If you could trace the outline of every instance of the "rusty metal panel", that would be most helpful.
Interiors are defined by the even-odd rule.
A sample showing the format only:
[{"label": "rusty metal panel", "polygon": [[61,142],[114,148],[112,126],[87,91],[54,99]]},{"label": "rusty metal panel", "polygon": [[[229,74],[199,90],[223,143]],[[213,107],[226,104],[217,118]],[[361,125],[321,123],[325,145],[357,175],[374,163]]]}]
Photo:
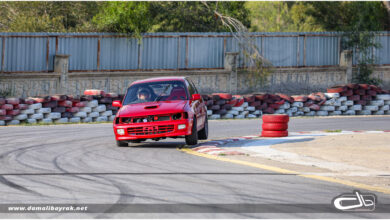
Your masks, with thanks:
[{"label": "rusty metal panel", "polygon": [[338,37],[316,36],[307,36],[306,47],[306,66],[317,66],[338,65],[339,63],[339,57],[340,53],[338,50]]},{"label": "rusty metal panel", "polygon": [[58,54],[65,54],[70,55],[69,62],[69,70],[73,71],[76,70],[97,70],[97,46],[98,38],[92,37],[94,38],[88,37],[70,38],[66,38],[60,37],[58,41]]},{"label": "rusty metal panel", "polygon": [[100,66],[100,70],[123,70],[125,69],[134,70],[138,68],[138,40],[131,38],[101,38]]},{"label": "rusty metal panel", "polygon": [[296,37],[265,37],[264,40],[264,57],[268,60],[275,66],[296,66],[297,46],[297,42]]},{"label": "rusty metal panel", "polygon": [[376,41],[380,44],[380,48],[376,49],[373,49],[375,58],[375,63],[383,65],[384,64],[390,64],[390,37],[388,36],[378,36],[376,39]]},{"label": "rusty metal panel", "polygon": [[177,40],[178,42],[178,37],[167,38],[159,37],[154,38],[143,38],[141,45],[141,69],[176,69],[178,65],[178,48],[177,50],[178,45]]},{"label": "rusty metal panel", "polygon": [[56,52],[56,38],[54,37],[49,37],[49,71],[53,71],[54,69],[54,59]]},{"label": "rusty metal panel", "polygon": [[223,50],[224,47],[223,38],[217,37],[219,38],[208,38],[190,37],[188,41],[188,68],[222,68],[224,59]]},{"label": "rusty metal panel", "polygon": [[4,61],[3,72],[34,71],[46,71],[47,68],[46,63],[46,52],[47,38],[32,38],[6,37],[5,42]]}]

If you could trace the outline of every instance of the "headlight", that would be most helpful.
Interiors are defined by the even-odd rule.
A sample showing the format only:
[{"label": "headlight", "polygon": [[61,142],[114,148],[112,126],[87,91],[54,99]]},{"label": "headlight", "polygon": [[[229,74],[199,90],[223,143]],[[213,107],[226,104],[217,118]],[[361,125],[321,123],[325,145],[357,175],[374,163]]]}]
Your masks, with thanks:
[{"label": "headlight", "polygon": [[117,129],[117,133],[120,135],[124,135],[125,134],[125,130],[123,129]]},{"label": "headlight", "polygon": [[178,130],[185,129],[186,127],[186,125],[184,124],[179,124],[178,126]]}]

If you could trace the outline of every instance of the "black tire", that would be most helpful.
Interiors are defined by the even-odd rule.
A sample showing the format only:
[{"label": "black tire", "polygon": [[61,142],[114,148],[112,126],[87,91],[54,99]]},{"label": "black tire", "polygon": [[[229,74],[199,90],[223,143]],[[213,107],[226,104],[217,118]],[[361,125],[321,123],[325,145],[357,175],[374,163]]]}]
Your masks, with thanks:
[{"label": "black tire", "polygon": [[201,140],[207,140],[208,138],[208,119],[206,115],[206,117],[204,127],[203,129],[198,132],[198,139]]},{"label": "black tire", "polygon": [[128,147],[128,142],[124,141],[118,141],[117,139],[116,143],[118,147]]},{"label": "black tire", "polygon": [[198,136],[197,127],[196,118],[194,117],[193,121],[193,125],[191,135],[187,135],[185,136],[186,144],[189,145],[194,145],[198,144]]}]

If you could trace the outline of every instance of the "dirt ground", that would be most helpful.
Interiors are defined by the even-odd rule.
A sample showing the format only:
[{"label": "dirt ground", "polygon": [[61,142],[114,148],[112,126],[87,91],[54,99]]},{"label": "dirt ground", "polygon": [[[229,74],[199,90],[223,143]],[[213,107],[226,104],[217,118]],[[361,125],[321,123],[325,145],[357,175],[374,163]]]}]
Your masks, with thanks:
[{"label": "dirt ground", "polygon": [[[300,161],[307,159],[314,160],[330,164],[334,163],[336,167],[330,169],[315,165],[303,165],[295,162],[287,158],[276,161],[272,159],[256,155],[252,156],[250,152],[245,156],[229,156],[234,158],[278,167],[302,173],[310,173],[329,176],[337,178],[381,187],[390,188],[390,133],[379,133],[375,134],[357,133],[355,134],[347,134],[333,135],[317,137],[309,141],[290,143],[282,143],[271,146],[271,148],[282,152],[288,152],[300,155]],[[356,168],[357,172],[345,172],[341,166],[349,167]],[[235,148],[240,150],[246,152],[242,148]],[[339,171],[337,165],[341,164]]]},{"label": "dirt ground", "polygon": [[284,151],[291,152],[333,162],[340,162],[382,171],[390,174],[390,133],[384,133],[380,134],[349,134],[326,136],[317,138],[311,141],[295,143],[287,143],[274,145],[273,148]]}]

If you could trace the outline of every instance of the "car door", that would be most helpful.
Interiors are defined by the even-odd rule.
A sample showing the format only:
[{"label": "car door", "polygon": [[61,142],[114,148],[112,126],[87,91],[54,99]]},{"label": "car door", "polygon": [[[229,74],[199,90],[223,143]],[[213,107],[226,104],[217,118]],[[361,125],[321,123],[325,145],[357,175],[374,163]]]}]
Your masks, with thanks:
[{"label": "car door", "polygon": [[[194,111],[196,115],[197,121],[197,128],[198,130],[202,129],[206,118],[205,118],[207,113],[204,107],[204,103],[203,99],[202,99],[192,103]],[[190,96],[191,98],[193,94],[199,94],[199,93],[194,84],[191,80],[187,79],[188,85],[188,90],[190,94]]]}]

